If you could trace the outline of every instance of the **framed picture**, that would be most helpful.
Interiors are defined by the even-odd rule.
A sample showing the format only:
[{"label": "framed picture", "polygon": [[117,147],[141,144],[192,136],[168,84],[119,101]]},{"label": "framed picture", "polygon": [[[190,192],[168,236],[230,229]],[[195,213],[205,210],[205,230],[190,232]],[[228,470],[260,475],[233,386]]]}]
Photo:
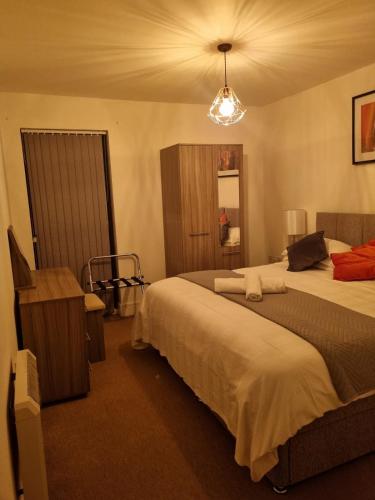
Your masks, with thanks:
[{"label": "framed picture", "polygon": [[375,162],[375,90],[356,96],[352,97],[352,160],[353,164],[361,164]]},{"label": "framed picture", "polygon": [[236,151],[232,150],[222,150],[220,152],[218,168],[219,171],[224,171],[233,170],[238,168],[237,163],[237,156]]}]

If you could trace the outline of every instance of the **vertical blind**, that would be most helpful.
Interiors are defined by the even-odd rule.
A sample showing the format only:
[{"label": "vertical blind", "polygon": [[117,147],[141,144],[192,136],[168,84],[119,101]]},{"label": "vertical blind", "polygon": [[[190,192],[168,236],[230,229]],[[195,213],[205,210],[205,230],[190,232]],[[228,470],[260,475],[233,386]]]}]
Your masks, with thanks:
[{"label": "vertical blind", "polygon": [[[91,256],[111,254],[107,197],[103,135],[99,133],[74,133],[22,131],[22,137],[30,207],[38,268],[69,266],[83,287],[87,279],[84,267]],[[109,263],[97,265],[96,269],[97,279],[111,276],[111,267]]]}]

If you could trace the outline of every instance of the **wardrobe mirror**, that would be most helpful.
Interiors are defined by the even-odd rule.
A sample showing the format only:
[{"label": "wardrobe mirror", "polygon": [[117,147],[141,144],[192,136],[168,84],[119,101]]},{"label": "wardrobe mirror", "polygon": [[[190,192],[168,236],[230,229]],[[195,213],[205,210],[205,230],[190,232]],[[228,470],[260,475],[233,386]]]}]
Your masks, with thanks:
[{"label": "wardrobe mirror", "polygon": [[219,222],[219,235],[220,245],[226,247],[235,247],[240,245],[240,228],[239,175],[239,171],[236,164],[236,156],[234,151],[223,151],[220,157],[218,172],[218,188]]}]

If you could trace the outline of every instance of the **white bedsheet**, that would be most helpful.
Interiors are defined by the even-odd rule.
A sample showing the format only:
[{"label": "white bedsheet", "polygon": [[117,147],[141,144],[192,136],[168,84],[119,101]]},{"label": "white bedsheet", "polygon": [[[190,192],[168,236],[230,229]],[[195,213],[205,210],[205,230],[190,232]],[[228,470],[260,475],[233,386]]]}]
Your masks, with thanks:
[{"label": "white bedsheet", "polygon": [[[236,438],[235,458],[238,464],[249,466],[253,480],[258,481],[278,462],[277,447],[283,444],[301,428],[328,411],[341,406],[324,361],[319,352],[310,344],[290,331],[223,297],[181,278],[170,278],[153,284],[148,288],[136,322],[133,341],[141,340],[150,343],[166,357],[173,368],[193,390],[197,396],[222,418],[231,432]],[[284,278],[287,286],[314,294],[362,313],[375,317],[375,282],[341,283],[332,280],[332,271],[312,270],[296,273],[286,272],[287,263],[281,262],[257,268],[261,276],[278,276]],[[246,274],[246,268],[237,271]]]}]

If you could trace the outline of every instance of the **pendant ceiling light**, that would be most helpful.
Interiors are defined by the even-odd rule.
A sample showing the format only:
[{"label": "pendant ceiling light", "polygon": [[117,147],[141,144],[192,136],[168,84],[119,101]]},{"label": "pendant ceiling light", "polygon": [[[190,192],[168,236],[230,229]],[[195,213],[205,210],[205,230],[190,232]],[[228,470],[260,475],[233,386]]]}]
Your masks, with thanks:
[{"label": "pendant ceiling light", "polygon": [[216,124],[227,126],[237,123],[241,120],[246,112],[246,108],[241,103],[232,88],[227,86],[226,53],[232,48],[232,44],[228,43],[222,43],[217,46],[217,49],[224,54],[224,67],[225,83],[224,87],[219,90],[209,110],[208,117]]}]

